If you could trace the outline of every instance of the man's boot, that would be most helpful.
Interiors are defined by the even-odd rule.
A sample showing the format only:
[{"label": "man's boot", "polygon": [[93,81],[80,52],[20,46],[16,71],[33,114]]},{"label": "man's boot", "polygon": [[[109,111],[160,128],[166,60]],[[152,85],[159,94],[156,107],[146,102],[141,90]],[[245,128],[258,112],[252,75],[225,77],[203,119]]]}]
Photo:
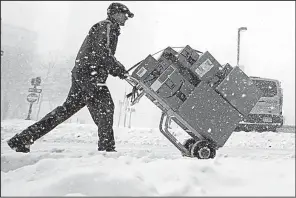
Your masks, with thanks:
[{"label": "man's boot", "polygon": [[34,144],[33,143],[33,139],[30,132],[22,132],[21,134],[17,134],[13,137],[7,141],[7,143],[9,147],[17,152],[21,152],[26,153],[30,152],[30,145]]},{"label": "man's boot", "polygon": [[103,142],[98,141],[98,151],[114,152],[118,152],[115,150],[115,146],[109,145],[111,144],[107,145],[109,144],[106,145],[106,143],[101,143]]}]

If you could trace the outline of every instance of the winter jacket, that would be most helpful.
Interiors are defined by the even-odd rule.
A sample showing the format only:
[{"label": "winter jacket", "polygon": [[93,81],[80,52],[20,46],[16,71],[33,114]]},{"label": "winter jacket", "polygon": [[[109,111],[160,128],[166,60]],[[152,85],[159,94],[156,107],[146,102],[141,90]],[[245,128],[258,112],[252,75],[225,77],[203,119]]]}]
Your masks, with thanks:
[{"label": "winter jacket", "polygon": [[124,74],[127,73],[123,65],[114,57],[116,50],[118,39],[119,34],[120,36],[120,26],[111,19],[107,17],[107,19],[100,22],[92,26],[81,47],[77,55],[75,65],[72,71],[72,74],[75,79],[79,81],[84,88],[91,89],[88,91],[93,91],[99,88],[100,84],[105,83],[109,73],[113,76],[123,78]]}]

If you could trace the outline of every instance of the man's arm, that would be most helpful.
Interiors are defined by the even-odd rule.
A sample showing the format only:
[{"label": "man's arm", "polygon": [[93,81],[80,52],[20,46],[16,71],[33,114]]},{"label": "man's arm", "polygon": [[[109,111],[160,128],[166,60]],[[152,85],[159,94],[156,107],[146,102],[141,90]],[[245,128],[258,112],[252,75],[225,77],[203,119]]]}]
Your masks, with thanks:
[{"label": "man's arm", "polygon": [[124,78],[124,74],[128,73],[125,68],[114,56],[110,47],[110,23],[108,22],[103,23],[99,23],[92,27],[90,33],[93,39],[92,46],[96,51],[97,55],[96,53],[97,58],[98,58],[106,63],[106,65],[104,65],[110,75],[115,76],[119,76],[120,78]]},{"label": "man's arm", "polygon": [[110,46],[110,33],[111,27],[110,23],[107,23],[107,31],[106,35],[107,39],[106,48],[108,51],[108,57],[110,61],[110,66],[108,63],[107,68],[107,69],[110,74],[114,76],[119,76],[120,78],[124,78],[124,75],[128,73],[123,65],[117,60],[113,54],[111,49]]}]

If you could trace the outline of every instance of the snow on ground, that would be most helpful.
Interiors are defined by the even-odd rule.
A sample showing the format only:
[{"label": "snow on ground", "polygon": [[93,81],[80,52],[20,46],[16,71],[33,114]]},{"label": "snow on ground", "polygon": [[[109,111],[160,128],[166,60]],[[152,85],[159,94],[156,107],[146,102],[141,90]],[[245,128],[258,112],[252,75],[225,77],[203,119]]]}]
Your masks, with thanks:
[{"label": "snow on ground", "polygon": [[[115,133],[118,153],[104,153],[95,151],[97,138],[95,125],[79,124],[62,124],[34,144],[31,148],[31,153],[25,154],[15,152],[9,149],[6,143],[7,139],[34,122],[22,120],[8,120],[1,123],[1,196],[286,196],[295,196],[295,133],[267,132],[262,133],[252,132],[234,132],[225,146],[217,151],[217,158],[209,160],[202,160],[182,157],[177,149],[156,129],[137,129],[115,128]],[[189,136],[181,130],[176,130],[175,134],[181,141]]]}]

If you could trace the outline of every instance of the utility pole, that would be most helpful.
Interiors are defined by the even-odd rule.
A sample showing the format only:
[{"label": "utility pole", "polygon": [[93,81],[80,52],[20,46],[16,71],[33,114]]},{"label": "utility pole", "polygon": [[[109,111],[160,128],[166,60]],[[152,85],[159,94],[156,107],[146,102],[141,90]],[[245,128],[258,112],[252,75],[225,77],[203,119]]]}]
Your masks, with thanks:
[{"label": "utility pole", "polygon": [[129,106],[128,110],[129,108],[129,123],[128,128],[131,128],[132,117],[132,113],[136,112],[135,111],[135,108],[131,106]]},{"label": "utility pole", "polygon": [[124,129],[126,126],[126,121],[128,106],[128,101],[125,96],[124,98],[123,104],[124,108]]},{"label": "utility pole", "polygon": [[238,30],[238,37],[237,52],[237,66],[239,67],[240,52],[240,32],[242,31],[246,31],[247,29],[247,27],[240,27]]},{"label": "utility pole", "polygon": [[121,115],[122,113],[123,101],[119,100],[119,111],[118,122],[117,127],[121,126],[120,125]]},{"label": "utility pole", "polygon": [[[1,58],[4,54],[4,52],[1,48]],[[2,29],[2,16],[1,18],[1,31]],[[1,32],[1,37],[2,37],[2,30]],[[2,39],[2,38],[1,38],[1,39]]]},{"label": "utility pole", "polygon": [[123,124],[125,128],[126,124],[126,119],[127,105],[128,101],[126,97],[126,88],[125,86],[125,91],[123,96],[123,100],[120,100],[119,103],[119,112],[118,123],[118,127],[120,126],[121,116],[122,118],[122,113],[124,113]]}]

